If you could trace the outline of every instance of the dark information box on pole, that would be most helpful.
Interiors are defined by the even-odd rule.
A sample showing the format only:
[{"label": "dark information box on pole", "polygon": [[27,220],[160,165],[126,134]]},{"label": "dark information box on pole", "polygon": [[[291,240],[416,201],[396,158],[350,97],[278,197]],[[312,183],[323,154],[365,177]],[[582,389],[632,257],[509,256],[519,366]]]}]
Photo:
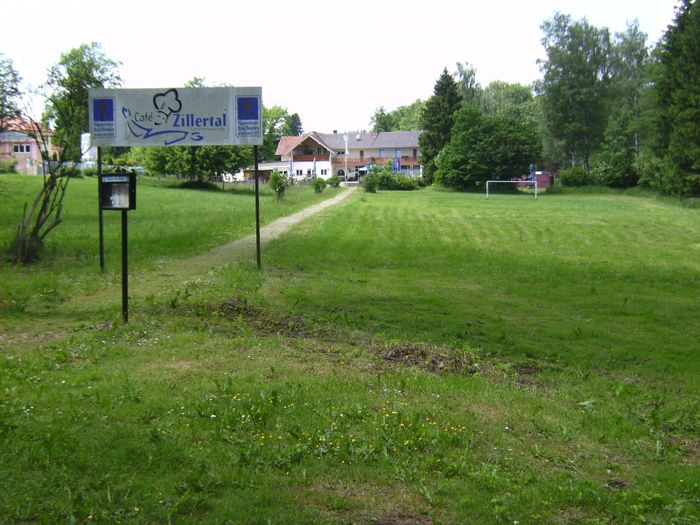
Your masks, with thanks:
[{"label": "dark information box on pole", "polygon": [[128,211],[136,208],[136,175],[132,173],[112,173],[114,174],[103,175],[100,180],[100,210],[112,210],[121,211],[122,261],[122,314],[124,322],[128,324]]}]

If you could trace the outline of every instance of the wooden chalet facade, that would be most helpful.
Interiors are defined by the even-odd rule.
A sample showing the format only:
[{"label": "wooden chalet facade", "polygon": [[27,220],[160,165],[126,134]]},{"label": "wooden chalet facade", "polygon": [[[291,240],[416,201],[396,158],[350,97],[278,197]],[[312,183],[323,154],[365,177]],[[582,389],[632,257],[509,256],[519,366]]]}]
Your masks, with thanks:
[{"label": "wooden chalet facade", "polygon": [[357,180],[374,165],[391,165],[395,171],[407,176],[418,177],[422,175],[419,146],[420,131],[401,132],[339,133],[326,134],[315,132],[306,133],[300,136],[284,136],[279,143],[275,154],[280,157],[281,171],[286,175],[296,178],[305,177],[309,178],[318,177],[327,179],[335,175],[345,180]]}]

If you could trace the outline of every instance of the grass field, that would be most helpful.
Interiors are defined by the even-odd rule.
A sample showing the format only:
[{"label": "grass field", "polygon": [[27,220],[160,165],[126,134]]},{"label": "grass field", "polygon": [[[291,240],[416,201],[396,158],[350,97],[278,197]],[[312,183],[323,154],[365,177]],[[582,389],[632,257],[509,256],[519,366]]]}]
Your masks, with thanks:
[{"label": "grass field", "polygon": [[[117,275],[96,272],[94,219],[79,196],[93,199],[90,181],[77,181],[72,211],[43,264],[25,269],[4,266],[0,274],[0,521],[11,523],[349,523],[397,525],[456,524],[624,523],[691,524],[700,522],[700,437],[698,432],[700,311],[700,213],[662,200],[614,193],[494,197],[433,191],[359,193],[298,227],[265,249],[263,273],[247,258],[214,268],[194,266],[192,256],[251,231],[251,195],[143,187],[131,229],[136,277],[129,326],[120,324]],[[0,208],[0,239],[9,239],[26,178],[0,176],[0,199],[12,205]],[[266,221],[321,198],[302,189],[280,205],[267,196],[262,204]],[[150,202],[181,205],[180,214],[172,215]]]}]

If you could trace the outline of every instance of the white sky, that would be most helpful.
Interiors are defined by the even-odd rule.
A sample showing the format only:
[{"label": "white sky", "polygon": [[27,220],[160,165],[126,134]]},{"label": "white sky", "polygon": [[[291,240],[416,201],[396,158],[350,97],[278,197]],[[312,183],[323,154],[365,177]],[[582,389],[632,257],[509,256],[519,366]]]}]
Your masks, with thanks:
[{"label": "white sky", "polygon": [[304,130],[324,132],[367,129],[375,109],[382,105],[389,110],[430,96],[443,67],[454,73],[458,61],[475,65],[478,82],[483,86],[494,80],[529,84],[540,76],[536,60],[543,57],[540,24],[558,10],[577,19],[585,16],[592,25],[608,27],[613,33],[625,31],[627,21],[637,19],[652,43],[658,41],[674,17],[675,0],[502,0],[498,1],[440,0],[294,0],[221,1],[213,0],[33,0],[20,9],[19,3],[0,31],[0,53],[11,59],[25,82],[34,86],[44,81],[47,69],[58,61],[61,53],[88,42],[101,42],[108,57],[121,62],[122,88],[179,87],[194,76],[204,77],[207,85],[221,84],[262,86],[265,106],[280,105],[300,115]]}]

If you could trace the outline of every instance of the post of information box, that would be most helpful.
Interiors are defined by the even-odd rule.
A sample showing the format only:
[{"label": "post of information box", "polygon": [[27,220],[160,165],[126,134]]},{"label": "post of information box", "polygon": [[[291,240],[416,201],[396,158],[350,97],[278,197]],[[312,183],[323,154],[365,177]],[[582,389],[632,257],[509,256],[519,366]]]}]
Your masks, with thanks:
[{"label": "post of information box", "polygon": [[128,324],[128,211],[136,208],[136,175],[132,173],[116,173],[102,176],[101,180],[100,205],[103,210],[114,210],[121,211],[122,241],[122,313],[124,322]]}]

